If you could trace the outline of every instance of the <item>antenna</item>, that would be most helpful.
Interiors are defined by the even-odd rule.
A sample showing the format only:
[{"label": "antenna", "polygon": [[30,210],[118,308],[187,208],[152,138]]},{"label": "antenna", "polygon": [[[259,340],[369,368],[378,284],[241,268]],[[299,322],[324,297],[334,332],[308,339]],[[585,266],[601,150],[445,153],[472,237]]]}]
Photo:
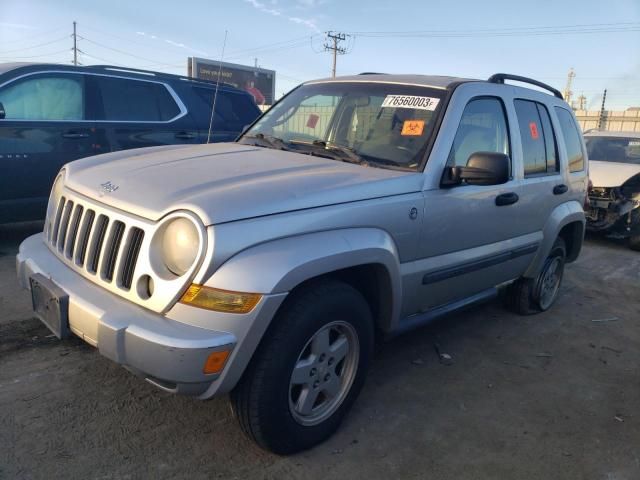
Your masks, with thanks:
[{"label": "antenna", "polygon": [[226,46],[228,31],[225,29],[225,33],[223,45],[220,61],[216,85],[212,106],[210,121],[207,139],[207,144],[209,144],[212,132],[213,121],[218,92],[220,82],[222,66],[222,61],[224,57],[224,54]]}]

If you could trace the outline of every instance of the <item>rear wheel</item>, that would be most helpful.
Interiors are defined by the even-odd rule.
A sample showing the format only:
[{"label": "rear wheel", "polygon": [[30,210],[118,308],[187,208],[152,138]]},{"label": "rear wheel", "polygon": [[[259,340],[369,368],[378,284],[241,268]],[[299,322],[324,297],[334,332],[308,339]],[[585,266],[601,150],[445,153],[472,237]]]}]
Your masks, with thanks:
[{"label": "rear wheel", "polygon": [[528,315],[548,310],[556,300],[561,285],[566,259],[566,249],[564,240],[559,237],[555,241],[551,251],[545,261],[541,271],[537,278],[521,278],[507,288],[505,299],[506,306],[513,311],[522,315]]},{"label": "rear wheel", "polygon": [[279,454],[291,454],[311,447],[325,440],[337,429],[362,387],[373,349],[373,324],[369,306],[359,292],[349,285],[338,281],[328,280],[310,285],[293,294],[276,317],[272,326],[261,343],[243,377],[231,396],[234,411],[244,432],[261,447]]},{"label": "rear wheel", "polygon": [[632,235],[629,239],[629,248],[636,251],[640,251],[640,234]]}]

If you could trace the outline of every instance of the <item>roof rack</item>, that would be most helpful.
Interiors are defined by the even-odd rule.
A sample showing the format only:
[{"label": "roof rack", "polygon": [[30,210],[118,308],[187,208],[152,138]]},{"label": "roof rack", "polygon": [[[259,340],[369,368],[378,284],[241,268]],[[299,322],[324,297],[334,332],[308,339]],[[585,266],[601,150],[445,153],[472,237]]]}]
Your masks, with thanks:
[{"label": "roof rack", "polygon": [[232,84],[221,81],[209,80],[190,77],[184,75],[168,73],[134,68],[109,65],[88,65],[87,68],[94,68],[117,72],[130,73],[149,76],[155,76],[161,79],[164,77],[178,78],[183,81],[198,83],[209,86],[219,84],[221,86],[235,88]]},{"label": "roof rack", "polygon": [[488,82],[493,83],[500,84],[504,84],[506,80],[511,80],[531,84],[539,87],[549,91],[556,97],[563,100],[563,96],[560,91],[542,82],[526,77],[515,75],[503,73],[497,73],[488,78]]},{"label": "roof rack", "polygon": [[385,73],[379,72],[362,72],[357,75],[385,75]]},{"label": "roof rack", "polygon": [[107,70],[114,71],[120,71],[126,73],[134,73],[147,75],[160,76],[164,74],[164,72],[157,72],[149,70],[146,70],[128,67],[123,67],[112,65],[88,65],[89,68],[94,68]]}]

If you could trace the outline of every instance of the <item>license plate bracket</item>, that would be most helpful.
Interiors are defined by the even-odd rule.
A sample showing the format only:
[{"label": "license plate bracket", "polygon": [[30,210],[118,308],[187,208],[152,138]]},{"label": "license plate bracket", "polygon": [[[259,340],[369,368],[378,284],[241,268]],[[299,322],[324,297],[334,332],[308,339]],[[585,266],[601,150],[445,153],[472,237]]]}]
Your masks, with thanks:
[{"label": "license plate bracket", "polygon": [[32,304],[33,310],[37,317],[60,339],[68,338],[71,334],[68,318],[68,312],[69,298],[65,291],[51,280],[42,274],[36,273],[29,277],[31,289]]}]

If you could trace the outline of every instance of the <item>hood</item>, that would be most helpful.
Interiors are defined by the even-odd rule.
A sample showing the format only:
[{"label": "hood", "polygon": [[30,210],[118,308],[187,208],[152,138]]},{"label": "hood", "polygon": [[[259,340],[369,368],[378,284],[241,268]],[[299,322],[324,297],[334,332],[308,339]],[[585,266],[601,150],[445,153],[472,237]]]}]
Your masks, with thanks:
[{"label": "hood", "polygon": [[[232,143],[219,143],[206,145],[157,147],[117,152],[76,161],[67,165],[67,187],[110,206],[156,221],[171,211],[183,209],[196,212],[207,225],[290,211],[420,191],[423,183],[422,174],[356,165],[297,153]],[[111,183],[109,192],[104,192],[100,184]]]},{"label": "hood", "polygon": [[589,177],[594,187],[615,187],[620,186],[633,176],[640,173],[640,165],[634,164],[589,160]]}]

